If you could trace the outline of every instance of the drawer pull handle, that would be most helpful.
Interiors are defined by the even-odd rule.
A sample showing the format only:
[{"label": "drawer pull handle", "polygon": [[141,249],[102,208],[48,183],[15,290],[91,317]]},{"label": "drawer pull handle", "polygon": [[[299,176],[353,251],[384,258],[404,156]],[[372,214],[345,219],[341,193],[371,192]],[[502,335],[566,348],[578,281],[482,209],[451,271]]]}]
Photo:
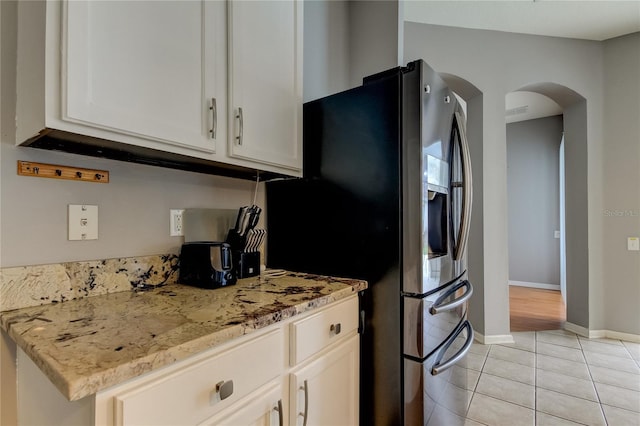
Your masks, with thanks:
[{"label": "drawer pull handle", "polygon": [[331,324],[330,328],[330,332],[333,334],[337,335],[340,334],[341,330],[341,323],[336,323],[338,324]]},{"label": "drawer pull handle", "polygon": [[224,400],[232,395],[234,390],[233,379],[228,381],[222,381],[216,384],[215,394],[218,395],[220,401]]},{"label": "drawer pull handle", "polygon": [[278,414],[278,422],[279,426],[283,426],[284,422],[283,418],[283,414],[282,399],[278,400],[277,405],[274,409]]},{"label": "drawer pull handle", "polygon": [[300,386],[299,390],[303,390],[304,392],[304,411],[298,413],[298,416],[303,416],[303,426],[307,426],[308,410],[308,383],[306,379],[303,384],[303,386]]}]

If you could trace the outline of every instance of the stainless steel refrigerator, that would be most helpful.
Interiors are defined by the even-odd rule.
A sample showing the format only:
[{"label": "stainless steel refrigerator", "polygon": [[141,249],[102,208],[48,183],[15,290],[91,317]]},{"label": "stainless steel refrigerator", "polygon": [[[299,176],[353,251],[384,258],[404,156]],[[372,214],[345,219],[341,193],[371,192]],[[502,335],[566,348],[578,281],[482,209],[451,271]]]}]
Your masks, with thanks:
[{"label": "stainless steel refrigerator", "polygon": [[465,133],[466,117],[455,96],[436,72],[420,60],[364,78],[362,86],[304,104],[304,178],[267,182],[266,211],[269,236],[266,255],[268,267],[321,274],[367,279],[370,288],[360,294],[361,320],[360,421],[362,425],[427,425],[446,412],[464,416],[467,402],[459,403],[451,386],[464,390],[465,375],[455,373],[473,341],[473,331],[466,317],[472,286],[467,279],[466,245],[469,229],[472,196],[470,159]]}]

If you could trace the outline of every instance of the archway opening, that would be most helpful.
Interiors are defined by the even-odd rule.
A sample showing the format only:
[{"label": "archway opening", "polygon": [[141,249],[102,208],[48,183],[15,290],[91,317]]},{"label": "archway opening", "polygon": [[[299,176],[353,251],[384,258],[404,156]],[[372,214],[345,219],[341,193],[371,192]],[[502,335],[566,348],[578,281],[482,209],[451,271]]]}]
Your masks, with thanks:
[{"label": "archway opening", "polygon": [[550,98],[534,92],[519,91],[508,93],[505,98],[506,114],[508,228],[510,327],[511,332],[561,329],[567,316],[562,296],[563,258],[561,207],[563,203],[561,187],[561,174],[560,147],[563,135],[563,125],[562,108]]},{"label": "archway opening", "polygon": [[[587,134],[586,99],[567,87],[553,83],[538,83],[521,87],[505,97],[505,120],[507,128],[509,223],[509,283],[547,290],[552,287],[558,290],[558,295],[553,298],[561,307],[549,308],[548,312],[535,306],[535,300],[530,296],[528,302],[529,313],[515,312],[513,298],[510,308],[512,314],[511,331],[520,331],[522,323],[517,323],[522,315],[528,315],[530,329],[565,328],[574,331],[588,328],[589,312],[587,178]],[[544,322],[545,315],[555,317],[551,322]],[[545,112],[538,111],[539,102],[548,104],[541,107]],[[566,318],[563,311],[562,304],[566,305]],[[561,162],[561,146],[564,158]]]}]

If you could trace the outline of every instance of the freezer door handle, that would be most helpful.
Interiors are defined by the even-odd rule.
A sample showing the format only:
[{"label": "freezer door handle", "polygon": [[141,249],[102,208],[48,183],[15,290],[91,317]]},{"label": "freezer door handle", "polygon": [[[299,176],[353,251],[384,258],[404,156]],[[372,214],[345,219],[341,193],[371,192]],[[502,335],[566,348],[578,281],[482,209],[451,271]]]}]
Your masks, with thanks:
[{"label": "freezer door handle", "polygon": [[[444,312],[449,311],[459,306],[468,301],[473,293],[473,287],[468,280],[464,280],[456,285],[452,288],[439,297],[429,309],[430,315],[435,315]],[[442,302],[452,295],[454,293],[465,286],[466,290],[460,297],[448,303],[443,304]]]},{"label": "freezer door handle", "polygon": [[[435,376],[447,370],[464,358],[469,351],[474,341],[474,332],[468,320],[465,321],[456,332],[452,335],[438,355],[434,364],[431,369],[431,374]],[[446,351],[465,328],[468,330],[467,340],[460,350],[445,362],[441,362],[441,358]]]}]

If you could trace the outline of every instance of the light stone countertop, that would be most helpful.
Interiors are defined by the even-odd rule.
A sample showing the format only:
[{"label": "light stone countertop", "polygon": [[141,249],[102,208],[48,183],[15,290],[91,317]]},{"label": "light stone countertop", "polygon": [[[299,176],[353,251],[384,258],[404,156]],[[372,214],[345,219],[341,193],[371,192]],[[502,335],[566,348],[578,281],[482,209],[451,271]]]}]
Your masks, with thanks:
[{"label": "light stone countertop", "polygon": [[0,325],[56,386],[68,400],[74,401],[125,381],[277,322],[345,298],[367,288],[367,283],[361,280],[337,278],[291,272],[279,278],[256,277],[239,280],[236,285],[210,290],[176,284],[170,284],[142,291],[123,291],[40,306],[35,306],[0,312]]}]

